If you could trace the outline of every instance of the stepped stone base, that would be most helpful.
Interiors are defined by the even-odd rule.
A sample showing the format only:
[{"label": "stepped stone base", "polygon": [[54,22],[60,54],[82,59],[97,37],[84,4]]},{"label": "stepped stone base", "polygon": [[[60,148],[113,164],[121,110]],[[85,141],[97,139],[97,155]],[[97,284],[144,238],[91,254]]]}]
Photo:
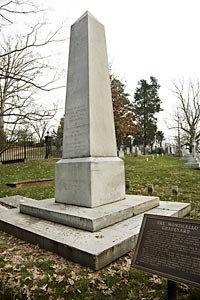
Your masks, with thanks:
[{"label": "stepped stone base", "polygon": [[13,195],[15,196],[11,196],[0,198],[0,206],[2,205],[9,208],[17,208],[21,205],[19,204],[25,203],[29,203],[29,202],[34,200],[35,199],[25,197],[20,195]]},{"label": "stepped stone base", "polygon": [[[13,209],[0,210],[0,230],[1,230],[34,244],[38,244],[40,247],[56,253],[68,259],[89,267],[92,269],[97,270],[105,266],[126,253],[135,247],[137,239],[144,213],[137,215],[95,232],[91,232],[48,221],[40,218],[20,213],[18,208]],[[191,208],[189,203],[167,202],[160,201],[160,205],[148,211],[151,214],[171,216],[178,217],[182,217],[190,213]],[[25,199],[23,201],[25,204]]]},{"label": "stepped stone base", "polygon": [[57,203],[56,204],[55,199],[48,199],[40,201],[34,200],[28,202],[20,205],[20,212],[23,213],[65,225],[93,232],[109,226],[124,220],[138,214],[153,208],[159,205],[159,197],[148,196],[126,195],[126,199],[122,200],[99,207],[91,208],[82,207],[76,206]]}]

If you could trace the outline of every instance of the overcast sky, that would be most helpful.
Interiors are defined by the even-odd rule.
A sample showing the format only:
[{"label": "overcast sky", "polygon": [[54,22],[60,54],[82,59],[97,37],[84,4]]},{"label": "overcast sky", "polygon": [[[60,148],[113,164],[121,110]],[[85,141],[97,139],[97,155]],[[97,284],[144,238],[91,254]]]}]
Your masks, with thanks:
[{"label": "overcast sky", "polygon": [[[165,130],[166,135],[171,133],[166,129],[165,120],[169,118],[169,113],[174,105],[175,101],[169,89],[172,85],[172,80],[184,77],[186,79],[195,76],[200,77],[200,0],[98,0],[38,0],[39,3],[50,9],[49,15],[52,22],[56,22],[66,18],[69,25],[67,30],[70,30],[70,26],[88,9],[105,27],[108,55],[114,74],[119,76],[122,81],[126,83],[126,91],[131,95],[130,99],[133,99],[133,95],[136,87],[139,80],[144,79],[149,80],[150,75],[156,77],[161,86],[159,95],[163,102],[164,113],[159,114],[159,130]],[[68,56],[68,44],[63,49],[64,55]]]}]

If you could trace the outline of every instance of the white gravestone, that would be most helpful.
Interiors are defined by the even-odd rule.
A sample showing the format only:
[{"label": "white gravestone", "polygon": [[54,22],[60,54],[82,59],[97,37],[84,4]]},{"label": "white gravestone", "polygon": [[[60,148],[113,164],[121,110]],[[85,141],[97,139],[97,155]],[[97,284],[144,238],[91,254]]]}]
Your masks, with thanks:
[{"label": "white gravestone", "polygon": [[79,206],[94,207],[117,201],[125,198],[124,162],[117,157],[113,112],[112,105],[110,81],[106,46],[104,26],[98,21],[87,11],[83,16],[78,19],[71,27],[71,32],[69,56],[68,69],[67,90],[65,110],[63,150],[63,158],[56,164],[55,185],[55,201],[60,203],[71,204]]}]

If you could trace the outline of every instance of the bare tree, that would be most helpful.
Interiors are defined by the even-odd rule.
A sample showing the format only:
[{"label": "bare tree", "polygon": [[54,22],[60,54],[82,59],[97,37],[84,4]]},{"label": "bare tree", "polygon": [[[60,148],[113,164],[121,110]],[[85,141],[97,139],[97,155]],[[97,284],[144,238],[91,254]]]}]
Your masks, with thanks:
[{"label": "bare tree", "polygon": [[41,142],[44,141],[46,133],[49,132],[54,130],[54,126],[50,123],[50,120],[41,118],[35,121],[29,121],[28,123],[24,124],[24,128],[28,128],[29,131],[32,132],[34,137]]},{"label": "bare tree", "polygon": [[[40,34],[44,29],[45,21],[38,21],[32,26],[30,26],[29,32],[25,34],[21,40],[21,44],[18,44],[17,47],[12,48],[6,53],[4,48],[0,49],[0,58],[13,53],[23,51],[29,48],[39,47],[44,46],[50,43],[55,42],[67,40],[65,39],[58,38],[58,34],[64,26],[62,23],[57,29],[52,32],[49,32],[46,36],[41,39]],[[0,6],[0,29],[2,35],[2,27],[13,24],[12,16],[18,14],[23,15],[38,14],[44,11],[37,8],[38,7],[28,0],[0,0],[4,2]]]},{"label": "bare tree", "polygon": [[[56,83],[59,78],[59,71],[50,65],[48,55],[41,54],[39,50],[50,43],[65,40],[58,37],[63,25],[62,25],[53,32],[46,35],[41,38],[41,34],[45,23],[37,22],[29,31],[29,32],[22,36],[18,35],[15,38],[16,42],[14,44],[12,38],[8,37],[4,41],[0,46],[0,130],[1,136],[4,136],[5,128],[5,124],[10,125],[12,124],[11,132],[15,131],[17,125],[21,125],[29,121],[32,124],[41,120],[45,121],[53,118],[56,112],[57,107],[54,103],[51,107],[45,108],[37,103],[37,91],[50,91],[54,89],[61,88]],[[40,13],[39,9],[31,5],[29,1],[15,0],[11,1],[4,1],[4,3],[0,5],[0,28],[8,24],[12,24],[11,14],[21,14]],[[43,74],[48,71],[48,75],[44,81]]]},{"label": "bare tree", "polygon": [[[24,119],[32,121],[42,117],[43,119],[53,117],[55,113],[56,105],[51,109],[47,109],[46,113],[42,107],[35,104],[34,96],[38,88],[43,90],[44,86],[50,85],[53,80],[41,85],[40,83],[43,72],[48,67],[44,63],[44,57],[42,57],[36,53],[33,55],[32,51],[29,49],[17,52],[9,52],[11,48],[11,42],[9,39],[5,45],[5,49],[9,54],[0,58],[1,71],[0,78],[0,130],[4,131],[4,123],[11,124],[19,124]],[[15,45],[16,49],[20,41]]]},{"label": "bare tree", "polygon": [[186,83],[183,79],[178,82],[173,81],[173,86],[172,91],[178,101],[177,108],[175,114],[174,119],[177,125],[176,128],[182,132],[185,140],[187,137],[190,150],[191,151],[195,143],[199,144],[200,136],[200,84],[199,79],[193,80],[189,79]]},{"label": "bare tree", "polygon": [[38,12],[42,12],[44,10],[38,9],[38,8],[34,3],[28,0],[1,0],[0,7],[0,28],[8,25],[13,24],[13,17],[14,15],[18,15],[37,14]]}]

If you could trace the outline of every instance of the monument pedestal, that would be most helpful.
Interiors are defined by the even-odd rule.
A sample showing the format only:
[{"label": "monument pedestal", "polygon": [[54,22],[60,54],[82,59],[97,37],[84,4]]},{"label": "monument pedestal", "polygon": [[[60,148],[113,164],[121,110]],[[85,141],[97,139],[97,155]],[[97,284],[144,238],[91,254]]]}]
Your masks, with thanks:
[{"label": "monument pedestal", "polygon": [[91,207],[95,207],[117,201],[125,198],[124,164],[122,160],[116,157],[100,157],[96,158],[90,157],[85,158],[63,159],[56,164],[55,177],[55,201],[59,203],[71,204],[80,206]]},{"label": "monument pedestal", "polygon": [[109,204],[98,207],[93,208],[89,208],[71,205],[55,203],[55,199],[48,199],[41,201],[31,200],[20,205],[20,212],[29,215],[51,221],[57,223],[88,231],[93,232],[100,230],[119,222],[132,217],[149,210],[159,205],[159,198],[154,196],[148,196],[126,195],[126,199]]}]

